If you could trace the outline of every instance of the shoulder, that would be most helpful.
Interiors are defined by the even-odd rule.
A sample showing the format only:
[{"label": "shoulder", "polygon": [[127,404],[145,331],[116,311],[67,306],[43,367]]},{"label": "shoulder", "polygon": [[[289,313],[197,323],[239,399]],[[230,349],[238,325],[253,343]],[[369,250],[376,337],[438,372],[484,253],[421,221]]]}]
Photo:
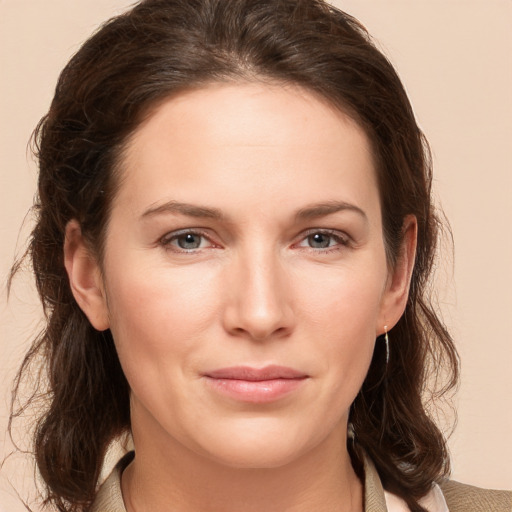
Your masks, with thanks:
[{"label": "shoulder", "polygon": [[512,512],[512,492],[508,491],[484,489],[450,480],[444,480],[440,485],[448,506],[450,512]]},{"label": "shoulder", "polygon": [[[432,490],[420,500],[420,504],[429,512],[512,512],[512,492],[508,491],[484,489],[464,484],[449,479],[445,479],[438,483],[434,484]],[[367,455],[363,453],[365,483],[365,512],[410,512],[410,510],[402,499],[384,490],[377,470]]]}]

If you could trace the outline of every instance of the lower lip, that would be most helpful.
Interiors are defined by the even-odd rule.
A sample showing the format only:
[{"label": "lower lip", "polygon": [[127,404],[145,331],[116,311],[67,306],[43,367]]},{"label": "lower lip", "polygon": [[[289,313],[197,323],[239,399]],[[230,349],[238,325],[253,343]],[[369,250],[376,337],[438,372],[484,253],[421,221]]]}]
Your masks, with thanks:
[{"label": "lower lip", "polygon": [[226,379],[206,377],[206,380],[211,387],[222,394],[239,401],[254,403],[266,403],[275,401],[288,395],[301,386],[305,382],[306,378],[283,379],[275,379],[260,381],[254,381],[231,379]]}]

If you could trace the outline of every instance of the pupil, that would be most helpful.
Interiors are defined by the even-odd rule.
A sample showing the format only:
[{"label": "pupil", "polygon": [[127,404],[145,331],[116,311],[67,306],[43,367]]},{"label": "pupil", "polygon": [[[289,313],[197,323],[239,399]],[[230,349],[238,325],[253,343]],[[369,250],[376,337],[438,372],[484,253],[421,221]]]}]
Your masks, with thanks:
[{"label": "pupil", "polygon": [[201,238],[196,235],[192,234],[186,234],[178,239],[178,245],[183,249],[194,249],[199,247],[200,243],[200,239]]},{"label": "pupil", "polygon": [[317,248],[325,248],[329,246],[330,238],[328,235],[326,235],[319,233],[315,233],[317,234],[311,235],[309,237],[309,241],[311,246]]}]

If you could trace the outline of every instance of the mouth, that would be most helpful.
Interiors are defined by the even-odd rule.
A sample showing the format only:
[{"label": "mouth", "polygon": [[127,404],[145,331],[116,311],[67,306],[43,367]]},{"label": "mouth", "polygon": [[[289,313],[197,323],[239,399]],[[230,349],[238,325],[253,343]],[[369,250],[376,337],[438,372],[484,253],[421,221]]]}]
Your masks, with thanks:
[{"label": "mouth", "polygon": [[302,386],[309,376],[303,372],[288,367],[273,365],[262,368],[255,368],[247,366],[242,366],[223,368],[207,372],[204,376],[208,385],[216,392],[235,400],[252,403],[266,403],[278,400],[292,393]]}]

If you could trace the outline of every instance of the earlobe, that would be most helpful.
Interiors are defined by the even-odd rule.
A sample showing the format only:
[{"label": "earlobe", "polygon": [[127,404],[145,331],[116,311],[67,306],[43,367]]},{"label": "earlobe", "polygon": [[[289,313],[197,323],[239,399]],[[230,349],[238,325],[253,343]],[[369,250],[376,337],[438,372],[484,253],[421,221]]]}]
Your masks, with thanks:
[{"label": "earlobe", "polygon": [[84,240],[80,225],[76,220],[70,220],[66,226],[64,246],[64,264],[67,272],[71,290],[76,301],[95,329],[102,331],[109,328],[108,311],[100,269],[95,257],[91,253]]},{"label": "earlobe", "polygon": [[394,267],[390,272],[389,278],[383,300],[380,321],[381,325],[377,326],[377,333],[382,335],[385,324],[390,329],[397,323],[405,310],[408,298],[411,279],[415,261],[417,241],[417,218],[413,215],[409,215],[405,217],[403,225],[403,237],[401,249]]}]

